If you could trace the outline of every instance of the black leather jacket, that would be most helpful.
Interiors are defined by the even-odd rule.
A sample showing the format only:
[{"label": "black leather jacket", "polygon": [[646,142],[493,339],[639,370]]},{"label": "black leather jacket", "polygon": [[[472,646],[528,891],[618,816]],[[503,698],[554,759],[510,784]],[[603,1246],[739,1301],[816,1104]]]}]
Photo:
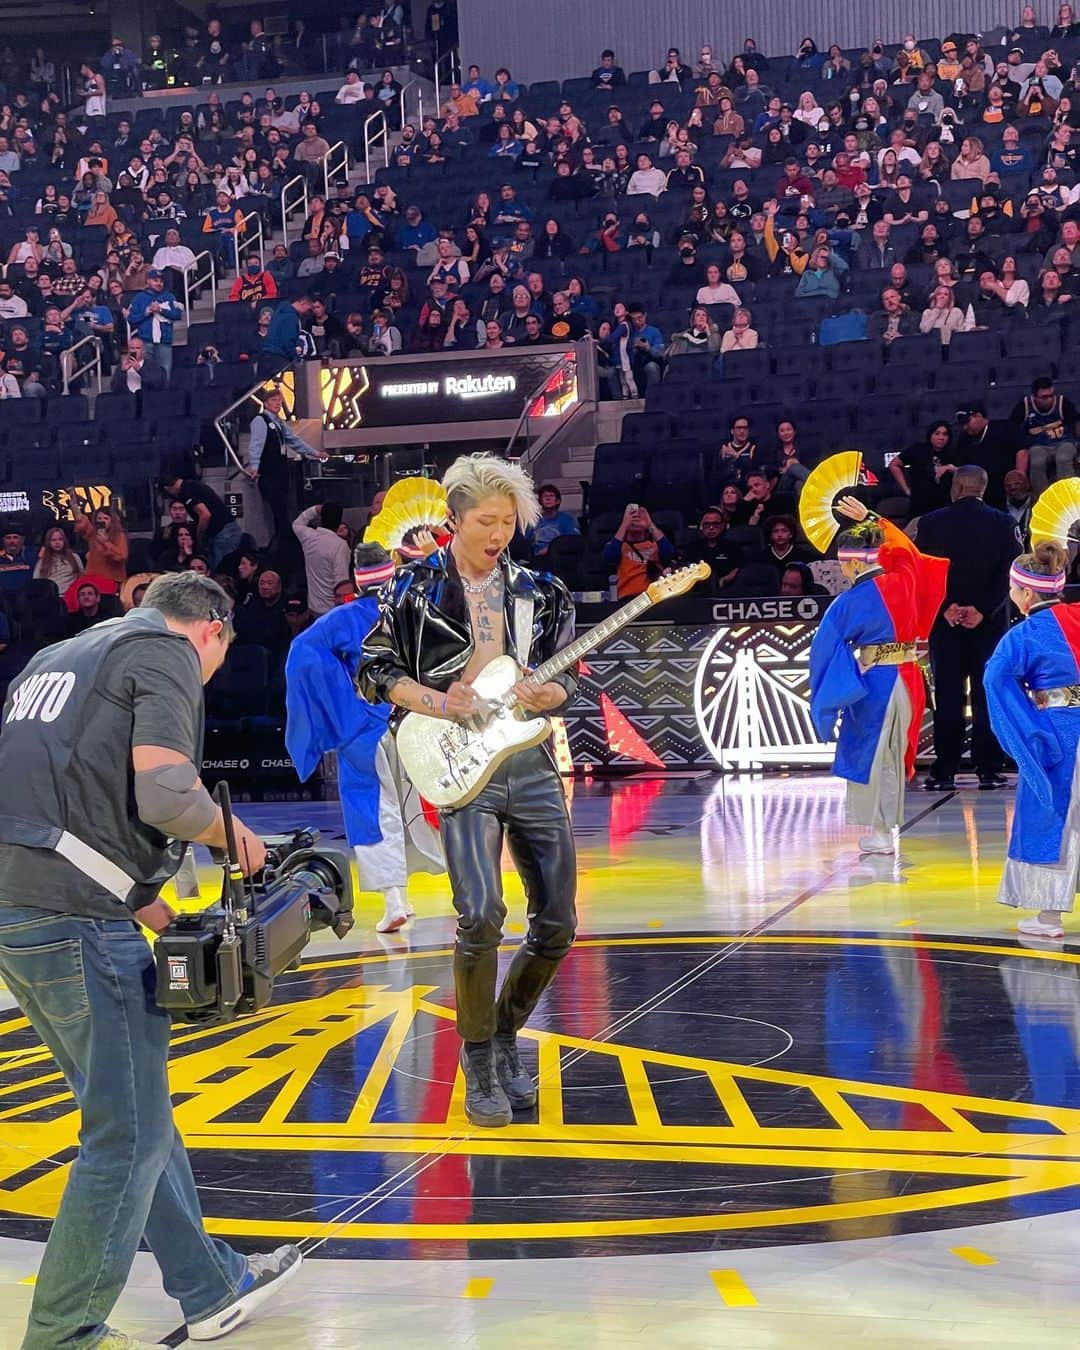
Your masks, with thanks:
[{"label": "black leather jacket", "polygon": [[[390,688],[405,676],[443,692],[464,672],[474,648],[463,586],[448,548],[423,560],[402,566],[380,598],[379,619],[364,644],[356,681],[360,693],[368,702],[388,702]],[[527,663],[534,667],[568,645],[574,637],[574,606],[566,586],[552,575],[523,568],[504,556],[500,564],[506,589],[504,652],[517,658],[514,617],[516,600],[532,600],[532,641]],[[567,671],[556,680],[572,698],[578,683],[572,671]]]}]

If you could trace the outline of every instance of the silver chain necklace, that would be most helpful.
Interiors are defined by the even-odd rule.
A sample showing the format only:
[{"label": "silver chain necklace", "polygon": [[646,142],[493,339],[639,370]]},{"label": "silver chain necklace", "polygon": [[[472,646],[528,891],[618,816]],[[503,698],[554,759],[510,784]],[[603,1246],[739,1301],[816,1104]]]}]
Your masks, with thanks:
[{"label": "silver chain necklace", "polygon": [[500,569],[497,564],[480,582],[471,582],[462,577],[462,585],[466,594],[475,596],[484,594],[499,574]]}]

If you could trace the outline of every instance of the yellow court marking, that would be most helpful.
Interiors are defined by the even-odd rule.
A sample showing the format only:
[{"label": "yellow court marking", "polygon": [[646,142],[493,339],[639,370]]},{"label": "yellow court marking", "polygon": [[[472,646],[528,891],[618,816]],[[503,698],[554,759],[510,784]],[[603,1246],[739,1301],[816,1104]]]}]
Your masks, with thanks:
[{"label": "yellow court marking", "polygon": [[506,932],[513,934],[520,934],[524,932],[524,925],[517,922],[511,922],[506,924]]},{"label": "yellow court marking", "polygon": [[648,921],[646,926],[651,929],[658,929],[663,927],[662,921],[656,920]]},{"label": "yellow court marking", "polygon": [[17,1282],[23,1286],[28,1286],[32,1287],[36,1285],[36,1275],[31,1275]]},{"label": "yellow court marking", "polygon": [[487,1299],[495,1282],[493,1277],[476,1277],[468,1280],[461,1296],[466,1299],[477,1300]]},{"label": "yellow court marking", "polygon": [[[618,948],[640,946],[723,946],[727,945],[864,947],[963,952],[972,954],[1017,957],[1038,961],[1053,961],[1080,965],[1080,952],[1040,950],[1015,946],[993,945],[992,941],[963,942],[902,937],[882,938],[824,936],[807,934],[746,936],[738,934],[703,936],[688,933],[677,937],[621,937],[580,939],[575,941],[574,950],[602,947]],[[305,961],[301,968],[303,972],[361,966],[383,962],[390,959],[384,951],[376,954],[351,955],[320,961]],[[399,960],[426,959],[455,954],[452,947],[440,948],[420,948],[394,955]]]},{"label": "yellow court marking", "polygon": [[896,927],[910,927],[915,925],[918,921],[916,918],[909,918],[897,922]]},{"label": "yellow court marking", "polygon": [[736,1270],[710,1270],[710,1275],[719,1295],[727,1307],[757,1307],[758,1301]]},{"label": "yellow court marking", "polygon": [[962,1246],[951,1249],[951,1254],[972,1265],[983,1267],[997,1265],[997,1259],[989,1254],[971,1246]]}]

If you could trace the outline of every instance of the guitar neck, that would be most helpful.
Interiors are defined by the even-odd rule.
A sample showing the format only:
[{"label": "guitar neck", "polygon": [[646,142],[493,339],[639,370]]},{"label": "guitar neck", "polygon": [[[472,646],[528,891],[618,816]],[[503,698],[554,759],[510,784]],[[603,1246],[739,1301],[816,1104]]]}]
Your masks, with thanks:
[{"label": "guitar neck", "polygon": [[529,678],[530,682],[538,685],[546,683],[573,666],[589,652],[603,643],[651,607],[653,603],[647,592],[643,592],[555,655],[535,669]]}]

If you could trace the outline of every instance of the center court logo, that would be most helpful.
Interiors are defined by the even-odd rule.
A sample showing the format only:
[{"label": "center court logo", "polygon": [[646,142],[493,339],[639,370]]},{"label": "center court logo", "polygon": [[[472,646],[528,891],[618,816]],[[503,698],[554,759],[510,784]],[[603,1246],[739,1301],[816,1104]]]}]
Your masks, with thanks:
[{"label": "center court logo", "polygon": [[[471,1130],[464,1119],[448,954],[418,951],[392,960],[373,956],[308,962],[271,1008],[226,1028],[176,1028],[170,1077],[178,1125],[190,1151],[211,1232],[263,1240],[326,1240],[326,1254],[400,1256],[403,1241],[414,1256],[477,1256],[511,1242],[517,1255],[605,1254],[769,1241],[817,1241],[897,1231],[901,1224],[937,1228],[1027,1214],[1080,1184],[1080,1109],[1008,1099],[1014,1085],[1003,1082],[1001,1099],[967,1094],[960,1065],[904,1014],[881,1023],[892,1055],[906,1034],[918,1048],[918,1061],[905,1082],[850,1074],[859,1061],[865,1030],[846,1021],[833,1058],[826,1043],[821,1073],[787,1065],[816,1054],[822,1026],[818,1005],[805,1044],[769,1021],[699,1009],[666,1049],[663,1016],[609,1039],[578,1034],[586,1014],[570,1015],[576,1030],[526,1030],[525,1053],[541,1082],[538,1111],[503,1130]],[[27,1235],[27,1222],[53,1217],[77,1141],[78,1115],[51,1060],[19,1018],[0,1026],[0,1230]],[[921,982],[917,1010],[938,995],[923,970],[936,952],[993,973],[995,997],[1030,1003],[1038,976],[1053,965],[1053,983],[1080,977],[1071,956],[1037,960],[1016,949],[910,939],[767,937],[738,943],[732,954],[772,963],[780,987],[798,976],[812,1003],[836,1010],[851,993],[835,973],[880,966],[881,989],[898,987],[897,961]],[[647,965],[667,978],[664,961],[695,963],[724,951],[731,938],[582,940],[563,972],[572,983],[574,962],[593,990]],[[745,1054],[740,1060],[701,1053],[727,1016],[726,1045]],[[740,977],[725,964],[725,982]]]}]

